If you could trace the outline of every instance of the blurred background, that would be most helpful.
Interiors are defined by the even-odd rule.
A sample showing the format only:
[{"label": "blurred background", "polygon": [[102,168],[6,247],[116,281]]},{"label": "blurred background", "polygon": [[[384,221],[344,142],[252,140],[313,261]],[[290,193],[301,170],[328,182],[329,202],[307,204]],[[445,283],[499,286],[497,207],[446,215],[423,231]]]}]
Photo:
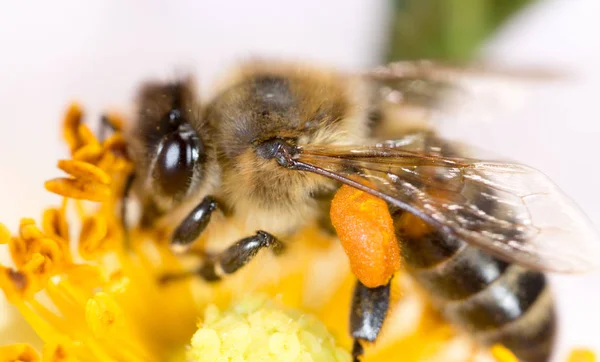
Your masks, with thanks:
[{"label": "blurred background", "polygon": [[[384,0],[288,1],[267,0],[241,1],[111,1],[0,2],[0,9],[0,201],[0,220],[14,230],[21,216],[38,217],[42,207],[59,200],[43,190],[43,181],[56,175],[55,162],[67,154],[59,136],[59,121],[70,100],[81,100],[90,122],[95,122],[103,109],[129,110],[137,83],[148,78],[168,79],[184,73],[196,74],[202,92],[207,93],[218,75],[241,59],[252,56],[263,56],[316,62],[351,71],[364,69],[390,60],[426,57],[459,61],[486,59],[494,63],[555,69],[569,75],[566,80],[508,92],[506,98],[490,94],[457,109],[456,121],[442,124],[448,134],[486,148],[496,153],[534,166],[546,173],[582,207],[596,225],[600,226],[600,200],[597,159],[600,136],[600,114],[597,97],[600,93],[600,45],[598,41],[600,4],[597,0]],[[563,361],[566,348],[588,346],[600,351],[600,275],[553,276],[563,326],[559,354]]]}]

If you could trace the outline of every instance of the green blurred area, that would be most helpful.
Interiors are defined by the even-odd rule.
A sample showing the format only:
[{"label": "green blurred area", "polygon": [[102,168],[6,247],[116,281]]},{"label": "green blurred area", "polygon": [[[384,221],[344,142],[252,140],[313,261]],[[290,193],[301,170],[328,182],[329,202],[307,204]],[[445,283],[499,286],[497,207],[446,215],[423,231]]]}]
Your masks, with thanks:
[{"label": "green blurred area", "polygon": [[391,32],[391,40],[386,59],[391,61],[395,60],[427,58],[440,60],[461,61],[468,60],[486,39],[512,16],[525,6],[536,0],[392,0],[394,15]]}]

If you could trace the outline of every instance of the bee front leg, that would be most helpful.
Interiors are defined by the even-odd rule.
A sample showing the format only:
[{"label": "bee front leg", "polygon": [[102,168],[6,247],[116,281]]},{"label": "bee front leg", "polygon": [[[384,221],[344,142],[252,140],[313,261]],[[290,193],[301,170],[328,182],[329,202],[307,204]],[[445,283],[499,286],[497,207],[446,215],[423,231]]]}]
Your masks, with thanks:
[{"label": "bee front leg", "polygon": [[271,248],[276,255],[281,253],[284,248],[284,244],[274,236],[264,231],[259,231],[254,235],[240,240],[222,252],[205,260],[199,268],[194,271],[186,272],[179,274],[166,274],[161,278],[161,282],[168,282],[173,280],[185,278],[193,275],[197,275],[201,277],[206,281],[211,282],[219,281],[225,275],[234,273],[252,260],[261,249],[266,248]]},{"label": "bee front leg", "polygon": [[354,339],[354,343],[352,352],[354,361],[359,361],[364,351],[361,341],[374,342],[378,336],[388,311],[390,299],[390,288],[391,282],[379,287],[373,288],[369,288],[365,286],[358,280],[355,286],[350,314],[350,331],[351,335]]},{"label": "bee front leg", "polygon": [[171,247],[174,251],[179,252],[186,251],[189,247],[200,235],[209,223],[212,213],[217,209],[218,205],[215,199],[209,195],[202,200],[199,205],[194,208],[182,222],[173,233],[171,241]]}]

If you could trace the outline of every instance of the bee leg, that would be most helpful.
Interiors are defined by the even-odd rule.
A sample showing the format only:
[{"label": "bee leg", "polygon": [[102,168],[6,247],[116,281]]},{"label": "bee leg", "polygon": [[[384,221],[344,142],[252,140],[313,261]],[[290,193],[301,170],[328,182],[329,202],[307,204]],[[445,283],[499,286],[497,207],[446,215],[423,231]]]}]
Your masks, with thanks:
[{"label": "bee leg", "polygon": [[197,239],[209,223],[212,213],[217,209],[218,205],[215,199],[209,195],[204,198],[189,214],[176,229],[173,234],[171,241],[171,248],[179,252],[187,250],[192,243]]},{"label": "bee leg", "polygon": [[235,272],[252,260],[255,255],[263,248],[271,248],[276,255],[282,252],[284,248],[284,244],[274,236],[264,231],[259,231],[254,235],[240,240],[222,252],[204,261],[200,267],[194,271],[183,272],[178,274],[169,274],[163,275],[160,279],[161,282],[169,282],[174,280],[186,278],[193,275],[197,275],[201,277],[206,281],[211,282],[219,281],[223,275],[231,274]]},{"label": "bee leg", "polygon": [[357,280],[354,291],[350,315],[350,331],[351,335],[354,339],[354,343],[352,352],[354,361],[358,362],[364,351],[361,341],[374,342],[378,336],[387,314],[390,300],[390,282],[383,286],[372,288],[365,287],[360,281]]},{"label": "bee leg", "polygon": [[281,241],[271,234],[264,231],[260,230],[254,235],[240,240],[217,256],[219,268],[226,274],[232,274],[245,265],[263,248],[271,248],[275,255],[279,255],[284,249],[284,245]]}]

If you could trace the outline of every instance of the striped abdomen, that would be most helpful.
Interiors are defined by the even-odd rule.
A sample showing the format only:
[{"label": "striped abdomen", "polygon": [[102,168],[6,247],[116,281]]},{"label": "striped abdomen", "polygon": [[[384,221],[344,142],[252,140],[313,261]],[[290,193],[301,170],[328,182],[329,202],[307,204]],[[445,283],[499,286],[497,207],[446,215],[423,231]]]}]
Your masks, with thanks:
[{"label": "striped abdomen", "polygon": [[518,265],[504,262],[488,255],[479,249],[455,238],[445,237],[432,230],[410,214],[398,212],[394,215],[397,234],[402,246],[406,265],[414,277],[430,294],[434,303],[449,321],[471,333],[479,342],[490,345],[499,343],[512,350],[521,361],[534,362],[548,361],[552,350],[556,326],[554,308],[549,286],[544,274],[526,269]]}]

